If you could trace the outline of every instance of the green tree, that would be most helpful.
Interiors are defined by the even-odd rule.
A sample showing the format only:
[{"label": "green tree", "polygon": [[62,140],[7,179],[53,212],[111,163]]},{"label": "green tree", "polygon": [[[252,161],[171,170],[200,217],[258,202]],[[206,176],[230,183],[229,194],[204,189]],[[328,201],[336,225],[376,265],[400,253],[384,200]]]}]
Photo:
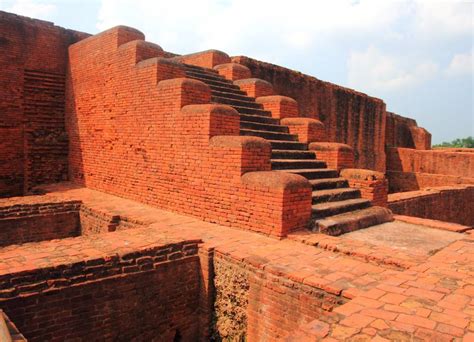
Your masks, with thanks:
[{"label": "green tree", "polygon": [[444,142],[440,144],[432,146],[435,147],[445,147],[464,148],[474,148],[474,137],[470,136],[466,138],[459,138],[454,140],[450,142]]}]

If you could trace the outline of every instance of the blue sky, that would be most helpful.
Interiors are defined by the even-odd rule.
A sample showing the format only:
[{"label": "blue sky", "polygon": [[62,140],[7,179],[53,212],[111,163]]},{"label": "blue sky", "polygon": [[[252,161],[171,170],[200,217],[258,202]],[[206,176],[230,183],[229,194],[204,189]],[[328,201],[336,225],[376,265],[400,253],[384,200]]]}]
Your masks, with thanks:
[{"label": "blue sky", "polygon": [[148,40],[160,45],[166,50],[178,53],[189,53],[212,48],[224,51],[231,55],[245,55],[291,68],[337,84],[353,88],[384,100],[388,110],[415,119],[432,133],[434,143],[474,135],[474,61],[473,56],[474,26],[473,1],[450,1],[328,0],[324,1],[310,0],[132,0],[0,0],[0,9],[53,22],[60,26],[92,33],[96,33],[119,24],[135,27],[144,32]]}]

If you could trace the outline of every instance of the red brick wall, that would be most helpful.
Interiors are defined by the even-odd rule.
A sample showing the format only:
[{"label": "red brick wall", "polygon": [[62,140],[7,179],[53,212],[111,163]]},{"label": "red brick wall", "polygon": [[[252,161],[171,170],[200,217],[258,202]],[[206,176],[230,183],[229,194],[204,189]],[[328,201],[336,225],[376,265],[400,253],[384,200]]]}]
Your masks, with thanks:
[{"label": "red brick wall", "polygon": [[301,116],[317,119],[324,123],[328,134],[328,141],[344,143],[354,148],[355,156],[355,167],[371,169],[379,171],[385,171],[385,105],[382,100],[368,96],[350,89],[341,87],[289,69],[240,56],[232,58],[233,62],[241,63],[250,69],[253,77],[264,79],[272,84],[276,94],[288,96],[295,99],[298,103]]},{"label": "red brick wall", "polygon": [[70,49],[70,71],[67,90],[67,123],[70,140],[70,177],[74,181],[96,189],[167,209],[193,215],[209,221],[241,227],[279,236],[306,225],[310,218],[311,190],[307,181],[302,177],[276,172],[242,176],[245,172],[270,170],[270,145],[264,139],[239,136],[239,116],[235,110],[227,106],[207,105],[210,100],[210,90],[203,82],[183,78],[184,72],[179,64],[168,59],[150,58],[162,55],[162,49],[142,41],[143,34],[130,28],[118,27],[72,45]]},{"label": "red brick wall", "polygon": [[389,199],[388,206],[395,214],[425,218],[438,220],[457,223],[470,226],[474,226],[474,185],[459,186],[431,188],[424,190],[407,192],[389,195]]},{"label": "red brick wall", "polygon": [[250,288],[249,295],[247,341],[273,341],[282,340],[298,331],[300,327],[315,319],[330,320],[334,314],[330,312],[336,307],[344,303],[344,299],[338,295],[313,288],[299,282],[293,281],[285,277],[279,277],[266,272],[255,272],[250,276],[249,281]]},{"label": "red brick wall", "polygon": [[344,169],[339,175],[347,179],[350,187],[360,189],[361,197],[371,201],[372,205],[385,207],[387,206],[388,186],[388,182],[383,173],[369,170],[355,169]]},{"label": "red brick wall", "polygon": [[79,235],[79,218],[77,212],[71,212],[69,213],[61,213],[45,215],[38,215],[20,218],[9,218],[0,220],[0,247],[7,246],[13,244],[17,244],[70,237]]},{"label": "red brick wall", "polygon": [[[231,340],[266,341],[278,341],[290,336],[303,325],[317,318],[329,321],[336,315],[330,311],[347,301],[335,292],[331,293],[330,287],[325,291],[316,289],[310,281],[303,283],[296,276],[290,279],[282,267],[280,275],[255,268],[253,262],[242,262],[217,252],[214,257],[216,293],[214,331],[215,337]],[[258,263],[259,258],[255,257],[254,262]]]},{"label": "red brick wall", "polygon": [[[54,269],[30,271],[3,277],[1,283],[0,305],[29,341],[70,340],[121,340],[126,341],[136,339],[146,341],[158,338],[164,341],[172,341],[176,336],[180,336],[182,341],[196,340],[199,330],[199,260],[197,256],[197,244],[178,244],[139,251],[124,255],[60,266]],[[13,287],[10,282],[13,277]]]},{"label": "red brick wall", "polygon": [[78,211],[80,204],[77,202],[65,202],[67,203],[54,204],[26,205],[18,206],[2,207],[0,211],[0,247],[17,244],[70,237],[80,235],[80,225]]},{"label": "red brick wall", "polygon": [[0,197],[22,194],[23,190],[40,183],[58,182],[66,177],[67,143],[64,126],[64,78],[67,62],[67,46],[85,36],[84,34],[55,26],[51,23],[18,16],[0,11],[0,80]]},{"label": "red brick wall", "polygon": [[463,184],[474,184],[474,154],[466,151],[450,150],[451,149],[418,150],[403,148],[389,148],[387,151],[387,175],[389,179],[390,188],[390,192],[410,191],[435,186]]},{"label": "red brick wall", "polygon": [[386,127],[386,146],[389,148],[394,147],[398,147],[420,149],[431,149],[431,134],[424,129],[418,126],[415,120],[395,114],[396,113],[387,112]]}]

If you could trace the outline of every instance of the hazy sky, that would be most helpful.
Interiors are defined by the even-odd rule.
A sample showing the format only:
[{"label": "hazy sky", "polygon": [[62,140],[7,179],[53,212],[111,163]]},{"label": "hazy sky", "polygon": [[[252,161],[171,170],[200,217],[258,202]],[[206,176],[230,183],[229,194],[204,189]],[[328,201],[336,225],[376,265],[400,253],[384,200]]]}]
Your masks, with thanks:
[{"label": "hazy sky", "polygon": [[96,33],[119,24],[135,27],[145,33],[147,39],[162,46],[165,50],[183,54],[212,48],[222,50],[231,55],[245,55],[294,69],[334,83],[353,88],[384,100],[389,111],[414,118],[432,133],[434,143],[474,135],[474,57],[474,32],[473,1],[424,1],[354,0],[350,1],[286,0],[63,0],[0,0],[0,9],[53,22],[61,26],[91,33]]}]

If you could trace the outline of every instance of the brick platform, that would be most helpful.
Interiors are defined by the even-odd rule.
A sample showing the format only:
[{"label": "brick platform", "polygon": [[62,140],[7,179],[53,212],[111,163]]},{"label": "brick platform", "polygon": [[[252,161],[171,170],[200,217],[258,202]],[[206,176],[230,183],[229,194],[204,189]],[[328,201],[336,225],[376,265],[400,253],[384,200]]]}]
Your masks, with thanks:
[{"label": "brick platform", "polygon": [[[48,188],[48,194],[0,201],[0,208],[11,204],[44,202],[79,201],[98,211],[119,216],[131,222],[142,222],[144,228],[6,247],[0,250],[0,268],[4,285],[16,277],[14,288],[2,285],[2,305],[28,338],[21,314],[4,303],[19,303],[14,298],[21,293],[47,295],[49,286],[54,286],[56,291],[67,291],[73,283],[81,284],[81,280],[64,279],[42,283],[32,283],[28,274],[48,270],[84,262],[84,267],[94,264],[100,265],[101,274],[110,262],[110,256],[119,255],[121,260],[141,258],[140,253],[156,252],[168,246],[179,246],[176,256],[181,259],[185,250],[195,253],[198,244],[201,251],[211,251],[211,266],[218,260],[230,267],[239,267],[248,271],[248,288],[244,291],[247,308],[244,313],[246,334],[249,340],[282,339],[300,334],[308,334],[308,324],[312,324],[312,333],[339,339],[362,335],[367,338],[377,336],[389,339],[408,339],[412,336],[428,340],[432,338],[455,338],[472,333],[474,328],[469,322],[473,319],[474,287],[470,274],[474,254],[472,250],[473,236],[465,233],[461,235],[459,240],[448,245],[432,256],[421,253],[404,252],[355,240],[308,233],[291,234],[291,239],[278,240],[253,233],[221,226],[157,209],[135,202],[84,188],[64,184]],[[148,264],[140,261],[136,266],[125,265],[118,267],[124,272],[137,272]],[[293,306],[295,297],[308,296],[303,305]],[[289,311],[278,309],[278,305],[284,305]],[[175,260],[174,254],[169,254],[167,260]],[[286,315],[291,315],[291,321],[283,320]],[[424,229],[432,229],[425,226],[418,226]]]}]

